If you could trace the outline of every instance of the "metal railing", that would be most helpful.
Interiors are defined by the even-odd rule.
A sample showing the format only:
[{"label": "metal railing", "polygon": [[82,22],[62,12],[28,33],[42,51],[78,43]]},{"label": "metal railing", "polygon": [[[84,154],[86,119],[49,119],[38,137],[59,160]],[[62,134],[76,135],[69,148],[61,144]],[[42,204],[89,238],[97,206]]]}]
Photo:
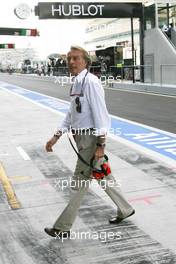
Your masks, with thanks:
[{"label": "metal railing", "polygon": [[[153,69],[152,65],[124,65],[119,67],[115,66],[110,66],[110,74],[116,78],[117,79],[123,81],[133,81],[134,79],[134,82],[141,81],[142,77],[142,72],[144,71],[145,78],[145,82],[153,83],[153,77],[154,79],[153,73]],[[134,77],[133,79],[133,75],[134,73]]]},{"label": "metal railing", "polygon": [[[94,74],[99,78],[104,78],[102,77],[111,78],[115,80],[113,81],[122,81],[120,82],[127,81],[133,81],[133,72],[134,74],[134,78],[135,82],[140,81],[141,81],[141,74],[143,70],[144,72],[145,78],[145,82],[153,83],[153,69],[152,65],[134,65],[136,66],[130,65],[123,65],[121,66],[110,66],[106,69],[108,70],[103,70],[102,71],[101,66],[91,66],[90,68],[90,72]],[[68,67],[49,67],[45,66],[37,68],[33,68],[28,66],[29,67],[24,67],[21,69],[13,69],[13,72],[16,72],[26,74],[37,74],[40,76],[69,76],[69,72]],[[9,71],[4,71],[7,72]]]}]

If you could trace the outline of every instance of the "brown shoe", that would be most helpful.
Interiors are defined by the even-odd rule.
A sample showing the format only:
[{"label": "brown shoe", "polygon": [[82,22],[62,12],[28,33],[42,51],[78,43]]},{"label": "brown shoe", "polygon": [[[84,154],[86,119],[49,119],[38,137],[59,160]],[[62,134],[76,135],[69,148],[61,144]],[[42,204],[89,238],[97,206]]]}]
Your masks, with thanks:
[{"label": "brown shoe", "polygon": [[125,219],[133,215],[134,213],[135,215],[135,210],[133,210],[131,214],[123,218],[117,216],[110,219],[109,218],[109,223],[112,224],[117,224],[124,220]]},{"label": "brown shoe", "polygon": [[46,228],[48,227],[44,228],[44,231],[49,235],[53,237],[62,238],[68,238],[70,235],[70,231],[61,231],[57,229],[53,228]]}]

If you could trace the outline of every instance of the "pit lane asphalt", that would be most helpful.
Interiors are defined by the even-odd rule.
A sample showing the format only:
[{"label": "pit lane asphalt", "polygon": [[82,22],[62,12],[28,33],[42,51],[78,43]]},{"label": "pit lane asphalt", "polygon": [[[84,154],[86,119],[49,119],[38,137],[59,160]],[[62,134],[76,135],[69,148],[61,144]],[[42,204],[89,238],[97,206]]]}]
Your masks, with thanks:
[{"label": "pit lane asphalt", "polygon": [[[135,92],[123,91],[111,89],[106,86],[105,93],[107,105],[109,112],[114,115],[137,122],[157,128],[164,130],[169,132],[176,133],[176,119],[175,115],[176,111],[176,97],[172,97],[160,95],[141,93]],[[35,91],[54,97],[69,101],[69,94],[70,84],[66,84],[63,86],[57,82],[56,77],[42,77],[30,75],[18,75],[14,74],[10,75],[9,74],[1,73],[0,76],[0,80],[14,84],[30,90]]]},{"label": "pit lane asphalt", "polygon": [[[1,86],[0,93],[1,124],[0,135],[0,160],[7,177],[13,188],[20,206],[20,209],[13,210],[9,205],[3,187],[0,183],[0,264],[74,264],[109,264],[176,264],[175,220],[176,216],[175,206],[176,196],[175,187],[176,167],[174,162],[169,166],[131,148],[111,138],[107,138],[107,153],[111,161],[113,173],[130,203],[134,206],[136,213],[133,217],[124,221],[119,225],[112,226],[108,224],[109,215],[115,215],[116,209],[113,203],[95,182],[85,197],[72,230],[78,236],[63,242],[46,235],[43,230],[45,226],[50,226],[63,209],[68,201],[69,197],[69,188],[60,189],[58,183],[69,179],[73,172],[76,161],[76,157],[69,144],[66,135],[61,138],[59,143],[55,147],[53,153],[46,153],[44,146],[56,125],[62,119],[61,115],[35,104],[21,96],[17,96]],[[87,233],[91,235],[94,234],[94,240],[92,237],[83,239],[77,237],[81,234]],[[107,237],[110,232],[114,235],[113,240]],[[95,234],[98,234],[98,239],[95,239]]]}]

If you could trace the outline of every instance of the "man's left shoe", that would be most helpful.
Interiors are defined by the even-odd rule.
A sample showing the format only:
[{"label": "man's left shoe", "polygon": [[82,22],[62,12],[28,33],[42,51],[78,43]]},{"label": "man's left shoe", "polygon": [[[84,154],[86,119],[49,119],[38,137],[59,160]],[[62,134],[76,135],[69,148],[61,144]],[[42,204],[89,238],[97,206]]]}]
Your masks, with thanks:
[{"label": "man's left shoe", "polygon": [[133,215],[134,213],[135,215],[135,210],[133,210],[131,214],[123,218],[117,216],[110,219],[109,218],[109,223],[112,224],[117,224],[124,220],[125,219]]},{"label": "man's left shoe", "polygon": [[62,231],[54,228],[50,228],[46,227],[45,229],[44,227],[44,231],[50,236],[60,238],[68,238],[70,235],[70,231]]}]

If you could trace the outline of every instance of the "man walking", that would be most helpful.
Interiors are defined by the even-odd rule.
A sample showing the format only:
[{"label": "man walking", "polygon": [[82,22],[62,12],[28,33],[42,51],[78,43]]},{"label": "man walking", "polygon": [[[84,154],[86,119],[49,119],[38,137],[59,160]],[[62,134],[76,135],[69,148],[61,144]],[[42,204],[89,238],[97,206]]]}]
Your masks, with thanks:
[{"label": "man walking", "polygon": [[[71,129],[74,135],[74,138],[77,146],[78,152],[88,164],[93,156],[98,160],[104,156],[105,142],[107,133],[110,128],[110,118],[106,106],[104,96],[104,91],[99,79],[88,71],[91,61],[88,52],[82,48],[77,46],[72,46],[67,55],[68,65],[70,73],[74,76],[74,82],[71,88],[70,95],[71,101],[69,110],[65,118],[54,135],[46,144],[46,151],[51,152],[53,146],[64,133]],[[90,186],[85,183],[92,180],[91,174],[92,170],[90,166],[86,165],[82,160],[78,158],[72,181],[74,181],[74,188],[71,184],[71,187],[73,194],[68,204],[63,211],[54,224],[52,228],[45,228],[45,232],[49,235],[55,237],[68,237],[70,233],[70,230],[75,219],[82,200],[89,187]],[[117,216],[116,216],[108,221],[112,224],[117,224],[126,218],[134,214],[135,212],[133,208],[123,196],[119,187],[116,186],[110,187],[108,183],[110,181],[115,181],[111,173],[102,180],[106,181],[106,192],[117,206],[118,210]],[[101,180],[97,180],[99,184],[101,184]]]}]

